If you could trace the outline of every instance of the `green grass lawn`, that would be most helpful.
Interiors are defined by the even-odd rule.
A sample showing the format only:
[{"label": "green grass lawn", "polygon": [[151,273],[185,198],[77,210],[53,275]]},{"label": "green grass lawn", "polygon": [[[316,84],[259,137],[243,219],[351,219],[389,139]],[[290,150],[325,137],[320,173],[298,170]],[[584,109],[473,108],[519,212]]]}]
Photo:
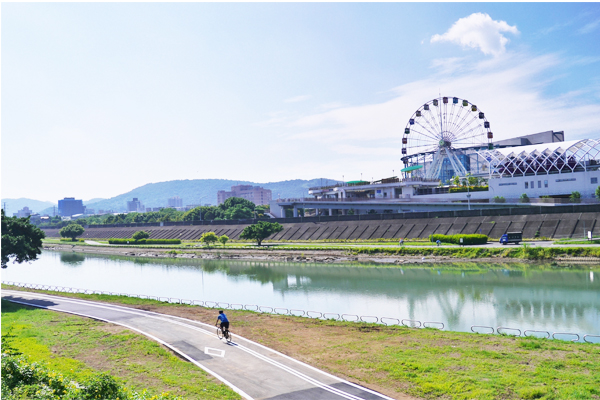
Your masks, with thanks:
[{"label": "green grass lawn", "polygon": [[104,371],[118,378],[127,386],[139,392],[147,389],[149,394],[158,395],[165,392],[191,399],[240,399],[239,395],[225,385],[218,382],[193,364],[183,361],[160,345],[144,336],[121,327],[81,317],[40,309],[27,307],[2,300],[2,332],[3,336],[11,327],[15,337],[12,341],[13,346],[33,361],[42,362],[51,369],[68,376],[72,376],[76,381],[85,381],[93,372]]}]

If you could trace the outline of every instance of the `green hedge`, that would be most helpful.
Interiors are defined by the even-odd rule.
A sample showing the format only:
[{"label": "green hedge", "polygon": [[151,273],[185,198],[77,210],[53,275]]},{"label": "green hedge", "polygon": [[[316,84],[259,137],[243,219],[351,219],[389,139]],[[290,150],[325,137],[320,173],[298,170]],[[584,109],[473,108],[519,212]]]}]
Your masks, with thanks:
[{"label": "green hedge", "polygon": [[428,237],[431,242],[435,242],[438,240],[443,243],[461,244],[460,241],[461,237],[463,240],[463,245],[469,245],[486,244],[488,240],[488,236],[481,234],[461,234],[449,235],[433,234]]},{"label": "green hedge", "polygon": [[449,189],[449,193],[470,192],[482,191],[486,191],[490,190],[488,186],[470,186],[468,191],[466,187],[452,187]]},{"label": "green hedge", "polygon": [[138,240],[128,239],[120,239],[112,238],[108,240],[109,244],[139,245],[162,244],[170,244],[168,245],[177,244],[181,244],[181,239],[142,239]]}]

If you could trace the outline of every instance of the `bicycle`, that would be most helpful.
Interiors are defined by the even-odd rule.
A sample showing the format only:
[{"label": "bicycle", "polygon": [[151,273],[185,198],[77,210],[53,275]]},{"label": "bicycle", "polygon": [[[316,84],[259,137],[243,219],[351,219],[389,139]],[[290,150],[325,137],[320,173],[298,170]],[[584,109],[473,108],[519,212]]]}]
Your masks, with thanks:
[{"label": "bicycle", "polygon": [[218,325],[217,328],[217,335],[220,340],[222,340],[224,337],[228,343],[232,342],[232,335],[228,328],[227,328],[224,330],[222,330]]}]

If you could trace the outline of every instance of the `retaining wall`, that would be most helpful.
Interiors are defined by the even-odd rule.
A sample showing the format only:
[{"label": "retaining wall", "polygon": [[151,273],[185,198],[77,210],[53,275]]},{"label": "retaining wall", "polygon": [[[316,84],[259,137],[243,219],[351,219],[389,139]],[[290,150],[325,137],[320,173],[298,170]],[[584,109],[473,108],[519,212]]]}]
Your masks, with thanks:
[{"label": "retaining wall", "polygon": [[[514,215],[503,214],[483,216],[428,217],[399,219],[389,219],[310,221],[307,217],[302,223],[297,217],[293,222],[281,221],[284,227],[283,231],[273,236],[271,240],[320,240],[361,239],[365,240],[383,238],[426,238],[431,234],[467,234],[480,233],[496,238],[509,231],[522,231],[525,238],[534,238],[539,231],[539,237],[558,238],[587,237],[587,231],[591,231],[595,235],[600,235],[600,226],[597,222],[600,217],[600,212],[575,212],[573,213],[557,213]],[[113,238],[130,238],[136,231],[143,230],[148,231],[152,239],[168,239],[197,240],[203,233],[211,231],[219,235],[226,235],[232,239],[238,239],[243,229],[252,222],[247,223],[159,226],[141,226],[87,227],[82,237],[102,239]],[[59,237],[59,229],[43,228],[48,237]]]}]

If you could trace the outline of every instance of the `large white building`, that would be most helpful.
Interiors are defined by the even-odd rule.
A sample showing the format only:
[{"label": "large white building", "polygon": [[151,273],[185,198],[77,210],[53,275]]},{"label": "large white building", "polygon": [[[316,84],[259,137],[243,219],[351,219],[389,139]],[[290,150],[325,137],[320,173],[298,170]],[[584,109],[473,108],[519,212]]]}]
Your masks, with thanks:
[{"label": "large white building", "polygon": [[[531,203],[555,203],[568,202],[572,192],[579,192],[583,202],[595,201],[595,191],[600,185],[600,139],[586,139],[562,142],[563,137],[562,132],[556,133],[551,131],[539,134],[520,137],[496,143],[493,149],[465,149],[469,160],[463,164],[467,172],[486,183],[468,187],[456,187],[452,183],[426,177],[427,166],[415,163],[402,169],[404,177],[393,177],[371,182],[367,181],[356,181],[322,187],[311,188],[308,193],[316,200],[352,201],[403,202],[446,202],[467,201],[475,203],[510,202],[520,202],[522,195],[526,194]],[[532,137],[539,143],[526,145],[521,143],[531,143]],[[547,139],[547,143],[539,142]]]}]

